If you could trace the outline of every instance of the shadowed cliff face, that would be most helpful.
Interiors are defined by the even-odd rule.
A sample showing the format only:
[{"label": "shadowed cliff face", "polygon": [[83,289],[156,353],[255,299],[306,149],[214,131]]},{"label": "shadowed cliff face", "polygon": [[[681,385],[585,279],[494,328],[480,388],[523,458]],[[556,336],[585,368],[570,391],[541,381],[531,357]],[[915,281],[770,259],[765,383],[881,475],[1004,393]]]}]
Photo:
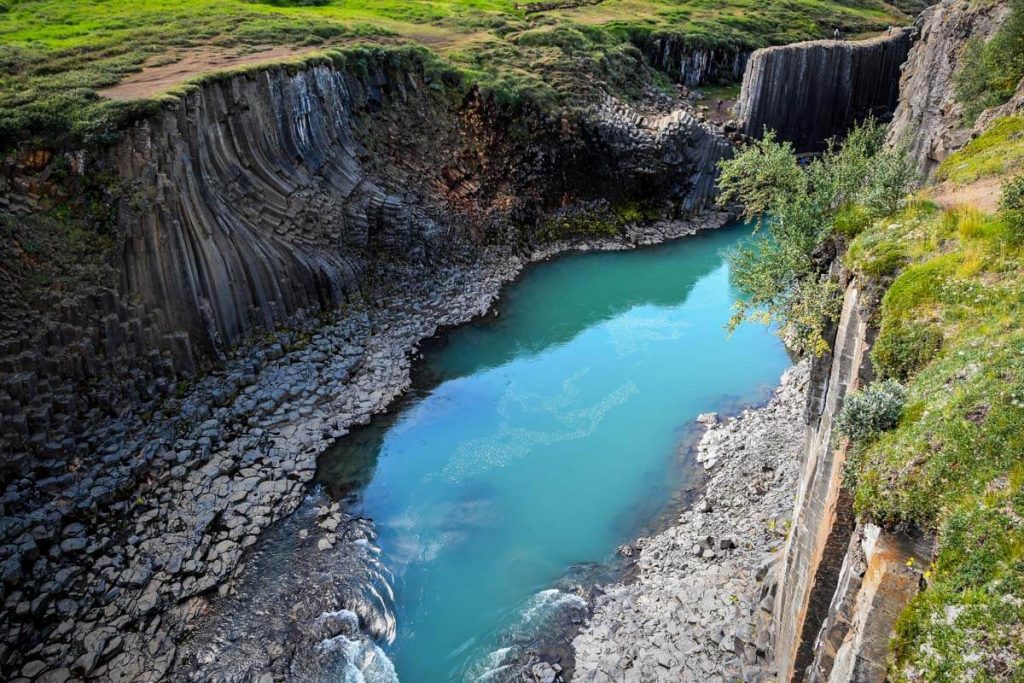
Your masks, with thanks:
[{"label": "shadowed cliff face", "polygon": [[822,149],[829,138],[840,137],[856,123],[868,117],[887,118],[897,104],[900,67],[906,59],[911,43],[911,29],[898,29],[889,34],[867,41],[815,41],[757,50],[747,63],[741,96],[735,107],[744,132],[753,136],[761,136],[767,128],[776,131],[780,139],[792,142],[799,151],[816,151]]},{"label": "shadowed cliff face", "polygon": [[[206,86],[154,120],[134,128],[118,152],[119,172],[137,188],[122,215],[126,238],[121,257],[124,292],[163,312],[168,330],[183,329],[204,352],[233,344],[255,329],[271,329],[302,308],[333,306],[358,287],[369,258],[422,260],[443,255],[455,243],[525,216],[519,211],[530,200],[542,208],[558,203],[633,195],[649,184],[677,199],[687,214],[704,209],[712,195],[715,164],[730,148],[689,116],[657,119],[634,117],[626,106],[606,106],[579,124],[578,133],[558,136],[539,120],[525,121],[537,138],[516,142],[491,129],[520,124],[491,109],[468,117],[430,94],[422,75],[397,73],[381,66],[358,78],[323,65],[292,75],[276,70]],[[385,131],[365,119],[386,117],[377,110],[400,114]],[[505,195],[504,208],[496,206],[496,195]],[[429,122],[417,131],[416,120]]]},{"label": "shadowed cliff face", "polygon": [[[478,244],[499,242],[515,248],[532,238],[532,229],[554,211],[582,213],[597,204],[608,210],[621,202],[653,201],[686,217],[712,204],[716,162],[731,151],[727,142],[684,111],[637,110],[614,99],[567,118],[525,107],[510,111],[431,74],[418,59],[381,54],[290,70],[276,68],[209,81],[174,104],[127,130],[123,141],[112,149],[52,154],[40,164],[13,164],[0,179],[11,198],[7,210],[32,217],[37,200],[21,194],[54,185],[50,166],[66,162],[71,183],[103,175],[116,178],[117,193],[99,203],[115,207],[107,280],[62,290],[51,307],[1,320],[0,367],[0,413],[20,419],[0,434],[17,454],[27,443],[59,442],[98,418],[90,412],[97,404],[115,414],[174,387],[158,378],[190,376],[252,334],[275,329],[297,315],[332,309],[365,287],[374,262],[439,265],[470,256]],[[92,396],[102,383],[102,398]]]},{"label": "shadowed cliff face", "polygon": [[894,113],[889,135],[889,144],[906,143],[911,156],[924,176],[930,176],[944,158],[967,143],[971,137],[971,121],[964,121],[962,107],[956,102],[953,80],[965,45],[973,36],[985,40],[992,36],[1009,13],[1008,3],[1000,2],[975,4],[959,0],[945,0],[926,9],[919,19],[920,37],[910,52],[900,83],[900,101]]},{"label": "shadowed cliff face", "polygon": [[202,88],[173,109],[134,129],[118,151],[118,170],[137,188],[135,205],[124,209],[121,222],[126,229],[122,257],[123,291],[164,312],[168,329],[184,329],[207,350],[236,342],[256,328],[270,329],[304,307],[336,304],[357,286],[370,245],[417,257],[441,232],[432,220],[415,209],[413,198],[390,192],[364,169],[365,150],[355,137],[352,124],[359,111],[398,99],[425,109],[422,94],[402,92],[382,68],[360,81],[332,68],[318,67],[291,76],[275,70]]},{"label": "shadowed cliff face", "polygon": [[670,36],[635,38],[634,39],[650,63],[666,73],[677,82],[692,88],[715,83],[733,83],[741,79],[752,49],[742,47],[732,48],[694,48]]}]

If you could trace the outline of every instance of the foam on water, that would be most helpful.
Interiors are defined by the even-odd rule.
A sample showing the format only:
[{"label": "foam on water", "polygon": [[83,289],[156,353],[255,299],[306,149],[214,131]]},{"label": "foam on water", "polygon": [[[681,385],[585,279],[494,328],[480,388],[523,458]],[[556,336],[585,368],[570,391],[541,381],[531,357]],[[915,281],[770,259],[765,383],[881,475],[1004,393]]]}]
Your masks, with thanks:
[{"label": "foam on water", "polygon": [[399,680],[393,664],[380,647],[365,638],[349,638],[343,634],[320,642],[319,649],[323,652],[332,655],[340,655],[341,667],[337,673],[340,677],[342,683],[398,683]]},{"label": "foam on water", "polygon": [[444,344],[426,351],[413,396],[389,415],[344,438],[322,459],[318,481],[344,504],[345,518],[333,547],[319,551],[315,499],[260,540],[235,596],[217,602],[216,615],[182,650],[200,674],[223,680],[247,680],[271,669],[302,680],[427,683],[516,680],[530,652],[547,647],[544,640],[582,618],[595,571],[662,511],[695,464],[680,456],[692,420],[703,412],[763,398],[789,361],[771,329],[745,325],[730,336],[725,331],[736,297],[721,253],[749,232],[740,228],[702,235],[660,248],[567,257],[534,267],[504,294],[499,316],[453,331]]},{"label": "foam on water", "polygon": [[699,413],[765,399],[789,361],[773,330],[746,324],[730,335],[726,329],[737,299],[722,252],[750,233],[742,227],[701,235],[659,248],[563,257],[533,268],[504,293],[498,315],[451,332],[443,345],[426,348],[415,393],[394,412],[341,440],[321,461],[319,480],[330,490],[351,492],[351,462],[366,463],[374,472],[354,479],[368,483],[355,497],[353,513],[374,520],[385,562],[392,571],[397,629],[393,643],[376,636],[406,683],[440,683],[457,680],[515,680],[530,650],[559,651],[543,638],[567,629],[584,614],[587,570],[567,581],[569,567],[587,568],[611,559],[617,546],[631,540],[660,514],[695,467],[684,444]]}]

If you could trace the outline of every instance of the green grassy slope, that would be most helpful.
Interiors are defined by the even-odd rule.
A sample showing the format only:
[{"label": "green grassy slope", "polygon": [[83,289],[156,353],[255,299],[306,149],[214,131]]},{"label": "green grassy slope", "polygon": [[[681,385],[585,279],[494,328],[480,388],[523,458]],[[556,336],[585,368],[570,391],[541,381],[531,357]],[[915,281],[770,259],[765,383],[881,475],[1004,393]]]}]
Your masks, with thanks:
[{"label": "green grassy slope", "polygon": [[[926,579],[926,587],[901,618],[894,643],[891,679],[899,681],[1024,681],[1024,326],[1024,230],[1006,213],[989,214],[964,206],[943,210],[924,199],[913,202],[899,214],[876,222],[853,241],[846,262],[865,279],[887,285],[878,316],[880,332],[872,353],[879,374],[905,381],[909,399],[897,428],[853,449],[849,473],[855,482],[855,505],[860,515],[884,525],[912,525],[937,534],[938,556]],[[1014,141],[1017,119],[1006,119],[942,164],[944,176],[959,183],[1000,174],[1020,164]]]},{"label": "green grassy slope", "polygon": [[382,44],[411,43],[425,45],[499,97],[514,98],[528,94],[553,103],[574,98],[593,81],[629,82],[630,66],[639,56],[634,44],[656,35],[670,34],[691,45],[754,47],[828,35],[838,25],[849,34],[866,33],[909,18],[881,0],[612,0],[572,7],[573,2],[547,3],[558,8],[539,12],[511,0],[43,0],[0,0],[0,136],[8,143],[33,134],[50,139],[96,129],[116,110],[94,93],[147,65],[169,63],[199,49],[236,52],[269,46],[326,47],[368,42]]}]

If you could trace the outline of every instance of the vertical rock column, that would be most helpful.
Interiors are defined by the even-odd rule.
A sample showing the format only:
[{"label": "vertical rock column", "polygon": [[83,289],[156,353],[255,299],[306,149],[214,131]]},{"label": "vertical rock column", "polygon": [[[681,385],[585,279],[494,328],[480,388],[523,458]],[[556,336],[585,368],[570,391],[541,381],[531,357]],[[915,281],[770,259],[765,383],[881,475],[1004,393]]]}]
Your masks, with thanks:
[{"label": "vertical rock column", "polygon": [[832,447],[832,425],[847,392],[856,388],[867,361],[867,322],[860,313],[860,291],[852,284],[846,291],[832,359],[824,358],[817,361],[831,368],[823,392],[811,392],[804,464],[793,517],[793,526],[786,544],[773,613],[775,620],[773,651],[778,681],[788,681],[812,663],[814,641],[828,613],[854,526],[851,496],[842,483],[842,473],[845,457],[843,450]]},{"label": "vertical rock column", "polygon": [[760,137],[766,129],[774,130],[780,139],[792,142],[799,151],[814,151],[822,149],[829,138],[843,135],[856,123],[870,116],[885,118],[896,108],[899,91],[900,69],[910,51],[912,30],[902,28],[879,37],[863,41],[812,41],[757,50],[747,64],[737,111],[744,133]]}]

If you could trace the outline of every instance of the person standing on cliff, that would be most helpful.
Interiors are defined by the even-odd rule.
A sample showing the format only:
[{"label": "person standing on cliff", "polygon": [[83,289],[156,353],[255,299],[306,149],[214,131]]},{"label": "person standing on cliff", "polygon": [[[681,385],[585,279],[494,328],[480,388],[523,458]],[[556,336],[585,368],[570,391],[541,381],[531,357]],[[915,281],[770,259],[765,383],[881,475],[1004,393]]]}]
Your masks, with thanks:
[{"label": "person standing on cliff", "polygon": [[841,34],[840,30],[837,26],[834,31],[834,40],[838,40],[837,41],[841,39]]}]

